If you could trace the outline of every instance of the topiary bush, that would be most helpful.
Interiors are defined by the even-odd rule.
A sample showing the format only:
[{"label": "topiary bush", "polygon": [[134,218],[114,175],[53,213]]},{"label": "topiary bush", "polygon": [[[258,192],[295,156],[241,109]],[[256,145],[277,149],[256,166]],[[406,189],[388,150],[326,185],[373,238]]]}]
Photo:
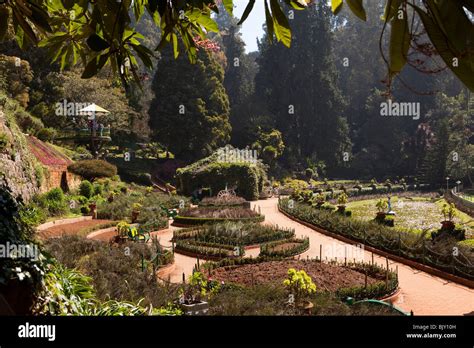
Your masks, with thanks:
[{"label": "topiary bush", "polygon": [[84,161],[79,161],[68,166],[68,170],[73,173],[78,175],[91,182],[98,178],[108,177],[112,177],[117,175],[117,167],[105,161],[101,160],[82,160]]},{"label": "topiary bush", "polygon": [[192,195],[195,190],[205,187],[210,187],[213,193],[217,193],[226,187],[236,187],[236,193],[247,200],[257,200],[267,179],[265,166],[259,161],[253,162],[223,162],[219,160],[219,150],[210,156],[183,168],[178,169],[176,173],[178,182],[178,190],[185,195]]},{"label": "topiary bush", "polygon": [[94,192],[94,189],[90,181],[86,180],[82,181],[79,187],[79,189],[80,195],[85,197],[89,199],[93,196]]}]

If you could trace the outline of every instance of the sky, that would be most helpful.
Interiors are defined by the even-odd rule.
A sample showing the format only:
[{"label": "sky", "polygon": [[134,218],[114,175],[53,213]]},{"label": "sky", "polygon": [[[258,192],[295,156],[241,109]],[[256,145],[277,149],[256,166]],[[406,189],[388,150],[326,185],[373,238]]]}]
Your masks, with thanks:
[{"label": "sky", "polygon": [[[242,25],[241,34],[242,32],[242,38],[246,44],[246,52],[258,51],[256,40],[262,37],[264,33],[262,27],[265,20],[264,2],[261,0],[257,0],[252,11],[246,21]],[[234,5],[236,6],[234,10],[234,15],[240,19],[248,3],[248,0],[234,0]]]}]

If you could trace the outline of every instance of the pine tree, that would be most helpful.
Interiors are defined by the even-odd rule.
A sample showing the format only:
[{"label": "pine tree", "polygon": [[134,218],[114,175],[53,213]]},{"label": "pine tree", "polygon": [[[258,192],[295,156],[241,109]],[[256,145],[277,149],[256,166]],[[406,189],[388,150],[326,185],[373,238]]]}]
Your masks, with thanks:
[{"label": "pine tree", "polygon": [[260,70],[256,78],[256,92],[267,105],[269,114],[274,118],[277,128],[284,134],[287,147],[286,158],[291,166],[291,159],[296,157],[298,162],[324,161],[330,169],[341,164],[344,151],[350,152],[347,122],[343,116],[344,100],[337,84],[337,72],[335,68],[331,45],[332,34],[330,25],[331,11],[324,2],[319,2],[305,11],[294,11],[295,18],[291,22],[293,39],[291,49],[286,49],[280,45],[267,43],[266,37],[260,44],[261,55],[258,60]]},{"label": "pine tree", "polygon": [[186,161],[192,161],[204,157],[219,147],[224,145],[229,141],[231,129],[229,122],[229,100],[223,85],[224,75],[223,70],[214,57],[212,52],[200,48],[196,64],[191,64],[183,54],[175,60],[170,49],[165,49],[158,64],[152,88],[155,93],[149,112],[150,116],[149,124],[155,140],[162,144],[177,157]]}]

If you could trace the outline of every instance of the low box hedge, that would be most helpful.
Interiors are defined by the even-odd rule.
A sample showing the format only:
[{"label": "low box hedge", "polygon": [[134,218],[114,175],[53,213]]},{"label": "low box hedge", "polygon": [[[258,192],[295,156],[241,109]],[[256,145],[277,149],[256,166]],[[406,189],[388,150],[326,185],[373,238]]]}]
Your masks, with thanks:
[{"label": "low box hedge", "polygon": [[[295,256],[300,254],[308,250],[310,245],[309,242],[309,238],[299,239],[294,238],[290,239],[272,242],[262,245],[260,253],[261,256],[274,257],[281,257],[285,258]],[[278,246],[287,243],[297,243],[297,245],[283,250],[274,250],[274,248]]]},{"label": "low box hedge", "polygon": [[192,226],[208,224],[228,222],[258,223],[264,221],[265,217],[264,215],[260,215],[255,217],[245,218],[216,218],[194,217],[188,217],[179,215],[174,218],[174,222],[178,225],[188,226]]}]

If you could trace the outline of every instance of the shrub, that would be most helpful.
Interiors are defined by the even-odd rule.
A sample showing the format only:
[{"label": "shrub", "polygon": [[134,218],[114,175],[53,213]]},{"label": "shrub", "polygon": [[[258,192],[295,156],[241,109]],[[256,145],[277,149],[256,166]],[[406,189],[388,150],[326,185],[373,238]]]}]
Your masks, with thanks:
[{"label": "shrub", "polygon": [[57,135],[57,131],[53,128],[44,128],[37,132],[37,138],[43,141],[50,141],[54,140]]},{"label": "shrub", "polygon": [[0,133],[0,152],[4,151],[8,145],[9,143],[9,141],[7,135],[4,133]]},{"label": "shrub", "polygon": [[45,222],[47,218],[47,212],[42,208],[33,202],[32,204],[23,207],[20,211],[20,216],[22,221],[26,224],[31,227],[34,227],[40,225],[40,224]]},{"label": "shrub", "polygon": [[89,199],[93,196],[94,190],[92,185],[90,181],[86,180],[82,181],[79,187],[79,189],[80,195],[85,197]]},{"label": "shrub", "polygon": [[311,168],[306,168],[305,173],[306,178],[311,179],[314,177],[315,173],[313,169]]},{"label": "shrub", "polygon": [[99,195],[99,196],[103,194],[104,190],[104,186],[102,184],[96,183],[93,186],[93,194],[95,195]]},{"label": "shrub", "polygon": [[303,270],[298,271],[292,268],[288,269],[288,278],[283,281],[283,284],[290,294],[294,295],[295,302],[298,303],[303,300],[310,295],[316,292],[316,286],[313,282],[310,276]]},{"label": "shrub", "polygon": [[89,240],[83,237],[73,236],[67,236],[46,240],[45,245],[46,249],[62,264],[66,267],[77,270],[89,277],[96,292],[97,299],[101,301],[129,301],[136,303],[142,300],[142,305],[147,306],[152,305],[156,308],[166,306],[175,298],[172,291],[160,285],[156,280],[155,270],[158,265],[156,256],[163,252],[156,249],[155,244],[148,245],[130,242],[123,245],[131,252],[125,254],[122,248],[113,247],[101,242]]},{"label": "shrub", "polygon": [[66,201],[65,196],[61,188],[54,188],[42,196],[38,197],[37,201],[41,207],[45,208],[49,213],[49,215],[54,216],[59,216],[65,214],[68,210],[68,206]]},{"label": "shrub", "polygon": [[70,165],[68,168],[68,170],[75,174],[79,175],[85,179],[93,182],[96,178],[108,177],[112,177],[117,175],[117,167],[105,161],[99,160],[83,160]]},{"label": "shrub", "polygon": [[80,209],[82,215],[86,215],[85,216],[90,214],[90,208],[87,206],[82,206]]}]

